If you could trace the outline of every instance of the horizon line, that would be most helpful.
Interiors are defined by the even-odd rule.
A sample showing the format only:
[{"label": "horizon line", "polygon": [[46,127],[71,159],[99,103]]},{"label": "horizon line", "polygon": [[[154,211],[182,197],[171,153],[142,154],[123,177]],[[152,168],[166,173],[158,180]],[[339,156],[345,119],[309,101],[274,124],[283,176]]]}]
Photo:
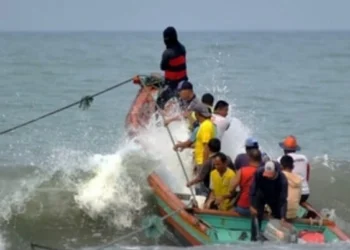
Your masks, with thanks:
[{"label": "horizon line", "polygon": [[[186,33],[197,32],[201,33],[212,32],[226,32],[224,33],[233,32],[244,32],[248,33],[269,32],[282,32],[280,33],[289,32],[350,32],[350,29],[256,29],[258,30],[252,29],[231,29],[233,30],[227,29],[218,30],[194,29],[187,29],[185,30],[177,29],[178,33]],[[1,33],[11,32],[32,33],[38,32],[45,33],[55,33],[53,32],[62,33],[67,33],[90,32],[116,32],[125,33],[127,32],[142,33],[163,32],[163,30],[149,29],[151,30],[138,30],[134,29],[126,30],[98,30],[90,29],[92,30],[87,29],[75,30],[66,30],[62,29],[58,30],[20,30],[0,29]]]}]

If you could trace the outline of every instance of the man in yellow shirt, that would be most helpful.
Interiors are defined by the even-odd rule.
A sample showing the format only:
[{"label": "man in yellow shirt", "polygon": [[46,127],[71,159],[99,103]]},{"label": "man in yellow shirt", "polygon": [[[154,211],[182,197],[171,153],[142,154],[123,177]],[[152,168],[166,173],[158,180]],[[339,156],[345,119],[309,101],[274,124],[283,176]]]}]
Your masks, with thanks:
[{"label": "man in yellow shirt", "polygon": [[224,211],[230,210],[230,199],[223,199],[223,197],[230,194],[230,184],[235,176],[235,172],[227,166],[227,159],[226,155],[220,152],[214,157],[213,162],[215,168],[210,174],[210,193],[204,208],[211,209],[218,209]]},{"label": "man in yellow shirt", "polygon": [[[198,103],[192,106],[193,113],[194,111],[196,118],[199,122],[199,126],[194,144],[194,156],[195,168],[199,167],[208,159],[209,155],[208,143],[211,139],[215,137],[216,133],[216,129],[215,126],[211,120],[211,114],[208,108],[204,103]],[[177,143],[174,147],[174,150],[176,150],[188,147],[193,143],[189,141]]]}]

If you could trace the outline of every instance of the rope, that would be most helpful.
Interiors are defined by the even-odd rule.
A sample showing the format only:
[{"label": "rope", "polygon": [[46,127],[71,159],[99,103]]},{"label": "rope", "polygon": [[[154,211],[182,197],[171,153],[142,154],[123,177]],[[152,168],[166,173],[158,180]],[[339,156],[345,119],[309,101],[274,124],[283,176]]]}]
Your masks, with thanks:
[{"label": "rope", "polygon": [[[181,166],[186,179],[187,183],[190,181],[188,175],[184,166],[184,164],[180,155],[178,151],[175,151],[179,162]],[[165,127],[173,145],[174,147],[176,144],[174,138],[167,124]],[[190,187],[191,196],[193,197],[193,201],[196,206],[198,206],[198,204],[196,200],[196,197],[192,187]],[[165,118],[163,114],[160,112],[158,112],[161,116],[164,122],[165,122]],[[155,104],[158,110],[161,110],[156,101]],[[143,84],[145,88],[145,86],[142,82],[141,84]],[[150,91],[149,94],[151,94]]]},{"label": "rope", "polygon": [[93,98],[103,94],[109,91],[119,87],[133,80],[133,77],[122,82],[108,88],[104,90],[94,94],[90,96],[86,96],[84,97],[80,100],[63,107],[48,113],[36,118],[8,129],[1,131],[0,134],[1,135],[8,133],[17,129],[28,125],[55,114],[70,108],[79,104],[79,108],[81,108],[84,110],[90,106],[93,100]]},{"label": "rope", "polygon": [[[102,250],[108,247],[112,246],[125,239],[129,238],[134,235],[143,231],[153,226],[152,224],[147,226],[139,228],[139,229],[122,236],[111,242],[103,246],[96,249],[97,250]],[[35,243],[31,243],[31,248],[32,250],[36,250],[36,248],[48,250],[59,250],[61,249],[53,248],[41,245]],[[172,216],[178,213],[184,209],[184,207],[182,207],[178,209],[165,216],[161,217],[161,221],[163,221]],[[185,208],[190,206],[192,203],[193,202],[189,202],[185,207]]]}]

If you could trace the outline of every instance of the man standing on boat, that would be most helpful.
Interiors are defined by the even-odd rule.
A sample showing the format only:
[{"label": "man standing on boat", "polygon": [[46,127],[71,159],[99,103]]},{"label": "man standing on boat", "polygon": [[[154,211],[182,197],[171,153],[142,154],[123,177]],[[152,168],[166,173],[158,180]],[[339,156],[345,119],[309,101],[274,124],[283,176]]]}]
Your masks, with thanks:
[{"label": "man standing on boat", "polygon": [[188,79],[187,73],[186,56],[186,51],[185,46],[181,44],[178,40],[177,32],[174,27],[167,27],[163,32],[163,37],[166,48],[163,53],[160,65],[160,70],[164,71],[165,83],[165,88],[158,98],[157,101],[158,106],[163,109],[167,101],[173,97],[177,95],[177,90],[178,84],[182,81],[187,81]]},{"label": "man standing on boat", "polygon": [[[295,136],[290,135],[286,137],[283,141],[279,143],[279,146],[284,150],[284,154],[287,155],[291,156],[293,158],[294,164],[293,173],[297,174],[302,177],[303,180],[302,185],[302,194],[301,198],[300,203],[306,202],[310,194],[309,182],[310,174],[310,165],[308,160],[306,156],[302,154],[296,152],[301,150],[299,149],[301,149],[297,142],[297,140]],[[278,158],[278,162],[280,162],[282,157],[282,156]]]},{"label": "man standing on boat", "polygon": [[188,81],[182,81],[178,86],[178,91],[180,99],[184,112],[181,117],[181,115],[177,115],[171,118],[166,120],[164,123],[167,125],[172,122],[177,120],[181,120],[183,116],[184,117],[187,118],[190,125],[190,130],[192,130],[193,126],[193,124],[196,120],[193,110],[193,107],[201,103],[201,100],[197,98],[194,92],[192,83]]},{"label": "man standing on boat", "polygon": [[[201,103],[194,104],[196,105],[191,105],[191,109],[195,114],[196,118],[199,122],[199,125],[194,144],[194,152],[195,170],[196,174],[198,169],[199,170],[203,164],[209,157],[209,151],[208,144],[210,140],[216,136],[216,129],[214,124],[211,120],[211,114],[208,108],[205,104]],[[183,144],[190,142],[188,139],[185,143],[181,142],[174,145],[174,150],[182,149],[188,146]]]},{"label": "man standing on boat", "polygon": [[[264,164],[264,167],[260,167],[256,172],[250,189],[250,212],[253,217],[252,219],[251,232],[251,240],[256,242],[257,238],[257,230],[259,230],[260,231],[262,219],[263,219],[265,205],[269,206],[271,210],[271,214],[273,218],[279,219],[283,222],[286,218],[287,208],[288,186],[287,180],[285,176],[277,165],[277,162],[269,161]],[[257,218],[258,224],[259,229],[257,229],[255,221]]]}]

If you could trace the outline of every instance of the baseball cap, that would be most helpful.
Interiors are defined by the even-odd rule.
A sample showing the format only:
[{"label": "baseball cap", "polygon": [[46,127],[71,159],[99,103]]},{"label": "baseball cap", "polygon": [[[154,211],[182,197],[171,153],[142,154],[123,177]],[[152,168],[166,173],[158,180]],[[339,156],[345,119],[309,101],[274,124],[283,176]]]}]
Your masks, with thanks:
[{"label": "baseball cap", "polygon": [[245,147],[259,147],[258,142],[255,138],[251,137],[250,137],[246,139],[245,143]]},{"label": "baseball cap", "polygon": [[203,116],[207,118],[211,117],[211,114],[208,107],[204,104],[200,102],[199,103],[195,103],[192,107],[191,105],[191,111],[196,112],[197,112]]},{"label": "baseball cap", "polygon": [[276,166],[274,162],[272,161],[267,161],[264,166],[264,170],[263,175],[264,177],[268,177],[270,178],[274,176],[276,171]]},{"label": "baseball cap", "polygon": [[178,91],[185,90],[193,90],[193,86],[191,82],[187,81],[183,81],[179,83],[178,87]]}]

